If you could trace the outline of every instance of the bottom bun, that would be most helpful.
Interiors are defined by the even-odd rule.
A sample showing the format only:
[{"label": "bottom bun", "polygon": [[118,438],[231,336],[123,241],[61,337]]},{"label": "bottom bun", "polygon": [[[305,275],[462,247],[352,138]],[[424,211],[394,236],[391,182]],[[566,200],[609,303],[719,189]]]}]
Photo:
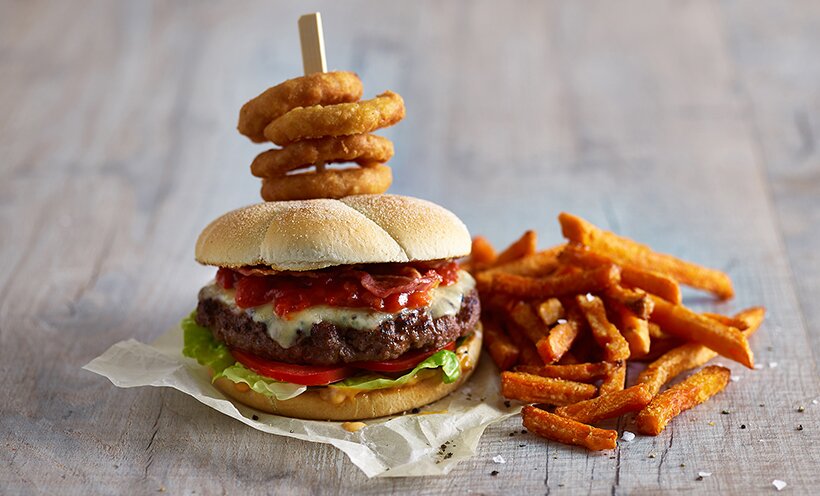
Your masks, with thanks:
[{"label": "bottom bun", "polygon": [[[214,381],[214,386],[226,395],[246,405],[264,412],[302,419],[344,421],[376,418],[406,411],[426,405],[444,397],[462,385],[473,374],[481,352],[482,336],[481,328],[479,323],[474,332],[456,352],[461,363],[461,375],[458,380],[450,384],[442,383],[440,369],[434,369],[429,376],[415,381],[405,386],[361,392],[350,398],[341,392],[334,392],[332,388],[311,389],[294,398],[282,401],[251,391],[238,389],[238,384],[225,378],[220,378]],[[424,370],[419,373],[424,375]]]}]

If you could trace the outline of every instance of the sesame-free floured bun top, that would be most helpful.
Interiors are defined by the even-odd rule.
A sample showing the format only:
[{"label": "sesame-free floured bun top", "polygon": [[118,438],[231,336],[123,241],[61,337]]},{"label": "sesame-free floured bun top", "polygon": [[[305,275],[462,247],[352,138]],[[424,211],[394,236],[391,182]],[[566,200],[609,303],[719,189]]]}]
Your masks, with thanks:
[{"label": "sesame-free floured bun top", "polygon": [[208,225],[199,236],[195,249],[196,260],[203,264],[234,268],[243,266],[264,265],[276,270],[304,271],[349,264],[420,261],[455,258],[470,254],[471,239],[467,228],[455,214],[429,201],[400,195],[375,194],[343,197],[339,199],[319,199],[260,203],[228,212]]}]

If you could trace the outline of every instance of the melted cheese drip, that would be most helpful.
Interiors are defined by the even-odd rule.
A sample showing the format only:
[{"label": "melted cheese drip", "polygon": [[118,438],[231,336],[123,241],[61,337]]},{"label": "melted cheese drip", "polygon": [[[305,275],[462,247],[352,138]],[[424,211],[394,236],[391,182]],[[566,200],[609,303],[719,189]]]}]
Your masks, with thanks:
[{"label": "melted cheese drip", "polygon": [[[286,318],[282,318],[274,312],[272,303],[246,309],[239,308],[235,302],[235,290],[225,290],[214,282],[204,288],[204,296],[218,300],[228,306],[236,313],[245,312],[255,321],[267,325],[269,336],[281,346],[287,348],[293,345],[299,336],[308,336],[314,323],[328,322],[341,327],[347,327],[359,330],[372,330],[388,320],[395,318],[396,314],[389,313],[363,308],[345,308],[320,305],[307,308],[301,311],[292,313]],[[454,284],[433,289],[430,307],[401,311],[405,312],[418,311],[429,313],[432,318],[456,315],[460,309],[464,295],[474,288],[475,282],[471,275],[464,271],[459,271],[459,278]]]}]

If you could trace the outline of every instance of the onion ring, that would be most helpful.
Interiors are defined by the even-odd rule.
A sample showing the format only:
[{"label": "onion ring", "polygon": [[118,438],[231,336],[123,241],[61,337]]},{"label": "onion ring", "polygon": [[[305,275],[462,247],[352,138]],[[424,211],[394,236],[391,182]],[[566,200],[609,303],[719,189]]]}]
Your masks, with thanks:
[{"label": "onion ring", "polygon": [[392,182],[392,173],[391,168],[383,164],[375,163],[364,167],[336,170],[312,171],[295,174],[263,179],[261,195],[265,201],[301,200],[319,198],[332,198],[336,199],[352,195],[385,193]]},{"label": "onion ring", "polygon": [[316,138],[327,136],[337,136],[367,133],[397,123],[405,116],[405,108],[401,96],[389,90],[373,99],[354,103],[346,103],[324,106],[317,105],[310,107],[292,109],[266,126],[264,133],[265,137],[277,145],[284,146],[298,140]]},{"label": "onion ring", "polygon": [[316,73],[291,79],[270,88],[241,107],[238,125],[239,132],[255,142],[265,142],[264,128],[270,123],[295,108],[317,105],[330,105],[357,101],[362,97],[363,87],[359,78],[354,72],[339,71],[326,73]]},{"label": "onion ring", "polygon": [[359,134],[349,136],[320,138],[295,142],[281,149],[268,150],[258,155],[251,165],[251,171],[254,176],[261,177],[267,177],[282,176],[288,172],[320,164],[346,162],[355,162],[359,164],[375,163],[384,163],[392,158],[394,151],[393,143],[386,138],[370,134]]}]

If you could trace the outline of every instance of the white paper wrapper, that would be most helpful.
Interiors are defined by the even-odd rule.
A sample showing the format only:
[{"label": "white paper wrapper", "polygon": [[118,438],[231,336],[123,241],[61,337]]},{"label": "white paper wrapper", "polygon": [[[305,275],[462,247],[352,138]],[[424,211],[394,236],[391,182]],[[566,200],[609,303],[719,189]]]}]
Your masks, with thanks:
[{"label": "white paper wrapper", "polygon": [[[118,387],[157,386],[172,387],[189,395],[201,402],[260,431],[320,443],[330,444],[342,450],[368,477],[383,476],[421,476],[446,474],[460,462],[474,455],[479,439],[487,426],[519,412],[520,405],[506,407],[499,393],[500,385],[497,372],[488,357],[484,356],[469,382],[451,395],[422,409],[421,414],[410,414],[366,421],[367,426],[354,433],[346,432],[339,422],[309,421],[266,414],[234,402],[213,387],[205,369],[194,361],[182,356],[182,330],[178,327],[169,331],[149,346],[132,339],[114,345],[82,368],[106,377]],[[259,420],[253,420],[255,414]]]}]

